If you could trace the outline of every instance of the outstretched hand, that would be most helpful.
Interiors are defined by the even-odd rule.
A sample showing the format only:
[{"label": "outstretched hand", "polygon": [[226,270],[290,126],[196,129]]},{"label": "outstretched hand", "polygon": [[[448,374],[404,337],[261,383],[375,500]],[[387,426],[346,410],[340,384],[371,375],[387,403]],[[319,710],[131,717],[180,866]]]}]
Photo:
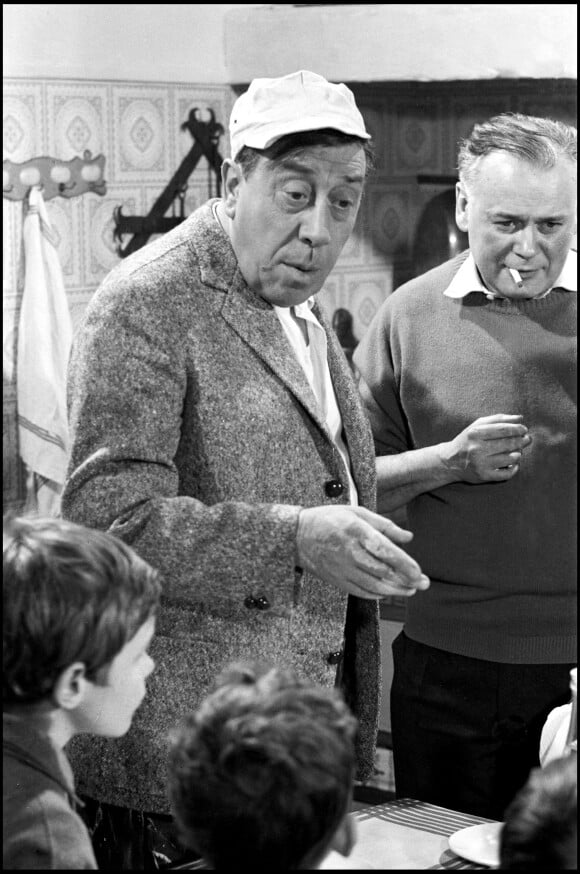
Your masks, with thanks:
[{"label": "outstretched hand", "polygon": [[297,564],[305,570],[344,591],[362,598],[376,599],[388,596],[411,596],[418,590],[425,590],[431,585],[417,563],[399,545],[408,543],[414,535],[390,520],[361,507],[335,505],[302,509],[299,515],[297,538]]}]

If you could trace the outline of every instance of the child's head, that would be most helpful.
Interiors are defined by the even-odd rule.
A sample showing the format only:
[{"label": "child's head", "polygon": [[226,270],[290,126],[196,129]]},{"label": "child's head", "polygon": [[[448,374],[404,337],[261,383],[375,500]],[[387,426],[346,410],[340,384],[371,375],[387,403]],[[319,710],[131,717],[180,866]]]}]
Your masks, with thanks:
[{"label": "child's head", "polygon": [[117,737],[128,730],[133,715],[145,695],[145,680],[154,666],[146,651],[154,631],[155,614],[160,594],[157,573],[128,546],[112,535],[59,519],[30,517],[5,520],[3,530],[3,704],[4,710],[16,710],[25,706],[48,710],[58,708],[67,712],[72,734],[86,732]]},{"label": "child's head", "polygon": [[544,768],[533,768],[526,783],[516,795],[506,811],[500,846],[500,868],[507,869],[554,871],[564,869],[577,870],[577,758],[575,754],[551,760]]},{"label": "child's head", "polygon": [[169,757],[169,797],[184,841],[217,869],[268,871],[314,867],[322,859],[343,829],[347,828],[354,775],[354,740],[357,724],[337,689],[321,688],[284,669],[235,664],[218,679],[218,688],[174,731]]}]

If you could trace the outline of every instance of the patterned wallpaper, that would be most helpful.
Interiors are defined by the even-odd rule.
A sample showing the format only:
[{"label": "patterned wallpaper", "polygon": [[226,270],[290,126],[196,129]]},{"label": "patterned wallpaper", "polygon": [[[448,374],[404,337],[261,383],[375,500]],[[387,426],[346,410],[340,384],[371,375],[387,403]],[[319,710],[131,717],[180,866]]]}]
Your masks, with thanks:
[{"label": "patterned wallpaper", "polygon": [[[74,328],[96,287],[119,259],[113,237],[113,210],[120,205],[124,215],[146,215],[193,144],[190,133],[179,129],[193,107],[198,107],[198,117],[205,119],[209,108],[226,128],[235,94],[226,86],[63,80],[4,79],[3,158],[19,163],[43,154],[66,160],[90,150],[93,156],[105,155],[106,195],[90,193],[74,198],[56,198],[46,201],[49,217],[58,240],[58,250]],[[20,506],[24,493],[23,477],[17,449],[16,404],[14,361],[20,294],[18,276],[21,268],[22,204],[4,199],[3,286],[4,336],[4,407],[3,414],[4,509]],[[187,214],[208,198],[210,175],[207,162],[202,158],[190,178],[185,200]],[[227,137],[220,138],[219,149],[224,158],[228,153]]]},{"label": "patterned wallpaper", "polygon": [[[58,248],[74,328],[95,288],[119,259],[113,239],[113,210],[120,205],[124,215],[146,215],[192,145],[190,133],[179,129],[195,106],[201,118],[210,107],[225,128],[236,93],[227,86],[118,82],[114,81],[5,79],[3,110],[4,156],[18,163],[43,154],[66,160],[90,150],[93,155],[105,154],[106,195],[88,194],[76,198],[47,200],[47,210],[58,239]],[[503,110],[516,110],[576,121],[576,83],[571,80],[487,80],[483,82],[351,84],[376,145],[377,166],[367,188],[355,230],[320,296],[330,315],[340,306],[351,311],[355,336],[360,340],[380,303],[400,283],[413,275],[412,253],[415,227],[428,200],[449,185],[431,177],[455,175],[456,142],[478,121]],[[15,413],[14,353],[18,315],[22,204],[4,200],[3,308],[4,312],[4,509],[20,506],[24,494],[22,472],[18,458]],[[207,199],[210,191],[208,166],[203,158],[190,178],[185,200],[186,215]],[[218,143],[224,158],[230,152],[226,135]],[[419,182],[418,175],[432,178]]]}]

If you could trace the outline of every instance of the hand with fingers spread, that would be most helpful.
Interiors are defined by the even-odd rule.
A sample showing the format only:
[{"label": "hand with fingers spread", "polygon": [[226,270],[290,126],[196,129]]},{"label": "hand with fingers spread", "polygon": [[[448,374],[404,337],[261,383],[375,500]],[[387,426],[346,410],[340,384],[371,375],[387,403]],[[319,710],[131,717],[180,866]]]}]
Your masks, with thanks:
[{"label": "hand with fingers spread", "polygon": [[412,596],[416,591],[428,589],[430,583],[417,564],[401,547],[412,539],[412,533],[399,527],[392,521],[361,507],[335,506],[321,506],[301,510],[299,517],[297,539],[297,564],[324,581],[361,598],[370,599],[391,596]]},{"label": "hand with fingers spread", "polygon": [[442,445],[442,460],[445,467],[456,475],[459,480],[471,483],[479,483],[489,481],[503,481],[512,478],[518,471],[523,451],[531,444],[532,439],[521,415],[495,414],[478,418],[451,441]]}]

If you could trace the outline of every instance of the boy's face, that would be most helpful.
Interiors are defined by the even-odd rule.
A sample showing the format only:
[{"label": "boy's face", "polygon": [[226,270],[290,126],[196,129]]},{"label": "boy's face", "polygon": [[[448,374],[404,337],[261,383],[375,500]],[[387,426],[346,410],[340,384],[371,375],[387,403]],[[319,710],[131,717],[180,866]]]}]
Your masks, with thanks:
[{"label": "boy's face", "polygon": [[155,664],[147,651],[155,631],[155,618],[151,617],[140,628],[131,640],[127,642],[111,663],[104,683],[100,684],[88,681],[83,701],[75,714],[76,730],[81,732],[110,737],[120,737],[128,731],[134,714],[142,702],[146,692],[146,679],[151,673]]}]

